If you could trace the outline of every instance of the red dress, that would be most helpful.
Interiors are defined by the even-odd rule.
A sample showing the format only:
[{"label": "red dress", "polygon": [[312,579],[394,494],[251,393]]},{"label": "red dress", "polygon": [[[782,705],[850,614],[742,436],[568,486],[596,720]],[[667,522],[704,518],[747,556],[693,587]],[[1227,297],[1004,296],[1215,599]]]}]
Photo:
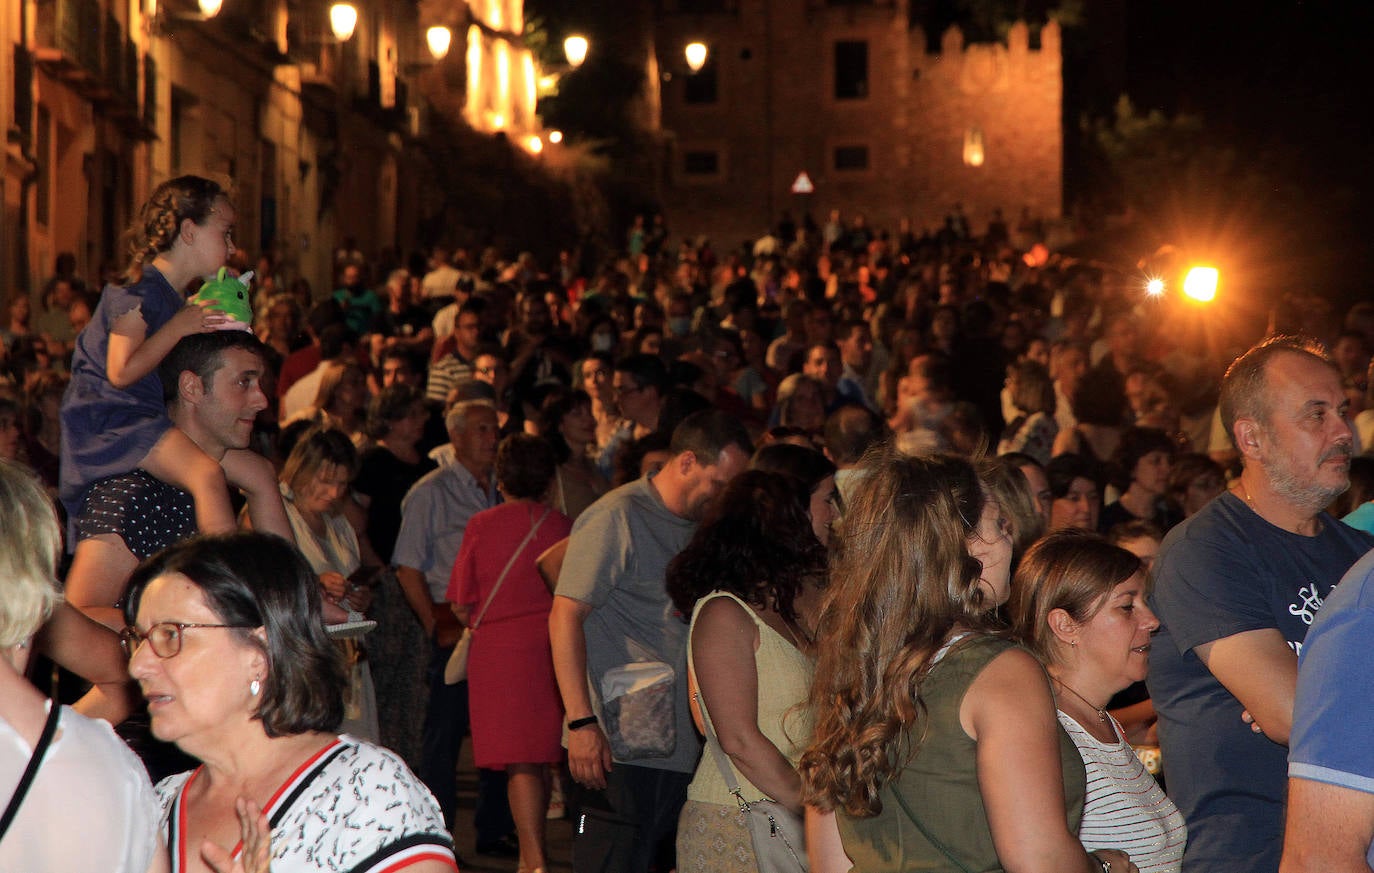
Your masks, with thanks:
[{"label": "red dress", "polygon": [[467,606],[474,621],[514,551],[544,513],[548,513],[533,538],[524,547],[473,635],[468,664],[470,724],[476,766],[495,770],[516,763],[552,763],[560,761],[563,711],[554,671],[548,628],[552,596],[536,570],[536,557],[571,533],[572,520],[543,504],[522,501],[505,504],[478,513],[468,522],[446,594],[451,602]]}]

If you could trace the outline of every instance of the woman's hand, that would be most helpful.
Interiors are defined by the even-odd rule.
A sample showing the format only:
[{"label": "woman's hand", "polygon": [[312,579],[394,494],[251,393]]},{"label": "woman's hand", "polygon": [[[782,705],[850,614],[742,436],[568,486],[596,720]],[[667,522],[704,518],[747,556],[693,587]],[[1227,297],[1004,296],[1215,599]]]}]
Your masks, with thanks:
[{"label": "woman's hand", "polygon": [[348,593],[348,580],[340,573],[330,571],[319,574],[319,581],[327,598],[337,603],[343,599]]},{"label": "woman's hand", "polygon": [[1091,857],[1100,864],[1104,864],[1103,873],[1107,873],[1108,867],[1111,873],[1139,873],[1137,865],[1130,861],[1129,854],[1116,850],[1100,849],[1090,853]]},{"label": "woman's hand", "polygon": [[201,854],[208,866],[216,873],[270,873],[270,827],[264,812],[252,801],[239,796],[235,805],[236,813],[239,820],[242,851],[236,860],[225,849],[207,840],[202,843]]}]

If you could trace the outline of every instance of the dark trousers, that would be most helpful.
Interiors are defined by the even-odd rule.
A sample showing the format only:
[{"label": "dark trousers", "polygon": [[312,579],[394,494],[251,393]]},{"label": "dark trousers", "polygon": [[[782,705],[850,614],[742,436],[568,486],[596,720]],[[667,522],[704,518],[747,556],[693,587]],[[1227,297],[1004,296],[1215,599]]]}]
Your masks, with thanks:
[{"label": "dark trousers", "polygon": [[[587,789],[570,780],[574,819],[572,866],[574,873],[647,873],[657,857],[672,858],[678,820],[692,774],[669,771],[616,763],[607,775],[607,787],[602,791]],[[669,859],[660,869],[670,870],[673,865]]]},{"label": "dark trousers", "polygon": [[[442,674],[453,648],[442,649],[436,646],[433,650],[428,672],[430,695],[422,732],[421,765],[417,774],[439,802],[446,824],[453,828],[457,791],[456,771],[463,738],[469,731],[468,682],[446,685]],[[482,844],[498,841],[515,830],[506,794],[506,775],[504,771],[479,770],[477,800],[474,819],[476,842]]]}]

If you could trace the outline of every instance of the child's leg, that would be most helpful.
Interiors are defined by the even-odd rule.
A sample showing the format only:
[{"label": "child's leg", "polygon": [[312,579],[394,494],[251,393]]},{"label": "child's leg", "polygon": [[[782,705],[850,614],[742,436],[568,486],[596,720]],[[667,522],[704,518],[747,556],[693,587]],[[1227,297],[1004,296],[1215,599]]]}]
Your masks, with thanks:
[{"label": "child's leg", "polygon": [[202,534],[224,533],[237,529],[227,489],[225,474],[220,465],[201,450],[197,444],[176,427],[167,430],[139,465],[156,477],[189,492],[194,500],[197,525]]},{"label": "child's leg", "polygon": [[294,534],[284,508],[274,466],[268,459],[250,450],[244,449],[230,449],[220,463],[228,481],[243,492],[248,502],[247,508],[253,530],[279,535],[294,544]]}]

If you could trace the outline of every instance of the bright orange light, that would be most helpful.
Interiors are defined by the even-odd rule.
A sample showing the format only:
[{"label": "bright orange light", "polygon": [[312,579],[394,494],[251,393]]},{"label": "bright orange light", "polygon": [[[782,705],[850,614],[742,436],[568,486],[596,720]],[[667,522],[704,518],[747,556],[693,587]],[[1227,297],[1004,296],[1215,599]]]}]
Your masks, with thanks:
[{"label": "bright orange light", "polygon": [[538,135],[527,137],[526,143],[526,147],[531,154],[537,155],[542,152],[544,145],[543,141]]},{"label": "bright orange light", "polygon": [[1156,277],[1148,279],[1145,286],[1146,293],[1153,297],[1157,297],[1163,294],[1165,290],[1165,282],[1160,278]]},{"label": "bright orange light", "polygon": [[548,141],[553,144],[560,144],[563,140],[563,133],[559,130],[551,130],[548,135]]},{"label": "bright orange light", "polygon": [[573,35],[566,38],[564,42],[564,52],[569,64],[574,69],[580,67],[587,57],[589,46],[588,40],[580,35]]},{"label": "bright orange light", "polygon": [[1216,296],[1219,274],[1217,268],[1206,266],[1197,266],[1190,269],[1185,278],[1183,286],[1184,294],[1196,301],[1205,303],[1213,300]]}]

